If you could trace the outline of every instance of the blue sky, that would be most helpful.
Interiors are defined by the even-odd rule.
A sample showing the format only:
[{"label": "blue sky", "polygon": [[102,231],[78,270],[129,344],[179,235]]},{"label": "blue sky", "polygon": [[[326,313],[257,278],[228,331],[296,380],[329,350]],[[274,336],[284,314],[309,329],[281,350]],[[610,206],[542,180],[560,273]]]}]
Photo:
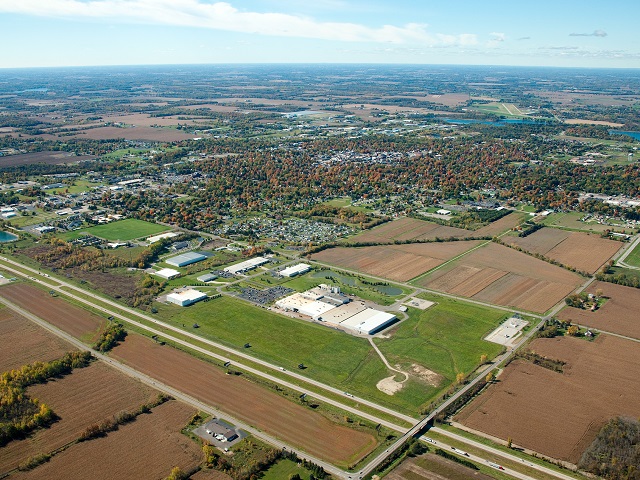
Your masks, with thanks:
[{"label": "blue sky", "polygon": [[640,2],[615,0],[606,3],[593,0],[438,0],[298,0],[229,1],[205,0],[0,0],[0,68],[50,66],[221,63],[376,63],[465,64],[640,68],[640,44],[637,21],[640,16]]}]

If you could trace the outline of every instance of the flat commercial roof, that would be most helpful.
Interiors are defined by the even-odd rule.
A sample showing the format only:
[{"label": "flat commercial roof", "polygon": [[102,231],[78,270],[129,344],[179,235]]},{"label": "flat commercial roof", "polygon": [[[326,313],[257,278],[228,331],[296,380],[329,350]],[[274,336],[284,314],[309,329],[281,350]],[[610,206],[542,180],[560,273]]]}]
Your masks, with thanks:
[{"label": "flat commercial roof", "polygon": [[178,233],[172,232],[167,232],[169,233],[158,234],[160,235],[151,236],[147,238],[147,242],[152,243],[158,242],[159,241],[165,238],[172,238],[178,236]]},{"label": "flat commercial roof", "polygon": [[218,278],[218,275],[210,273],[208,273],[197,277],[197,280],[203,282],[208,282],[214,280]]},{"label": "flat commercial roof", "polygon": [[281,308],[288,310],[296,310],[300,313],[312,317],[316,317],[326,312],[335,308],[334,306],[317,300],[310,299],[299,293],[297,293],[276,302],[276,305]]},{"label": "flat commercial roof", "polygon": [[186,252],[188,253],[181,254],[166,260],[166,263],[179,267],[184,266],[204,260],[208,257],[200,253],[192,252]]},{"label": "flat commercial roof", "polygon": [[208,296],[204,293],[193,289],[189,289],[180,292],[172,293],[167,296],[167,300],[171,301],[174,303],[195,302],[203,299]]},{"label": "flat commercial roof", "polygon": [[168,268],[165,268],[155,272],[154,275],[159,276],[163,278],[170,279],[172,278],[180,275],[180,272],[176,270]]},{"label": "flat commercial roof", "polygon": [[367,308],[360,302],[353,302],[341,305],[333,309],[328,311],[321,315],[321,321],[336,325],[344,321]]},{"label": "flat commercial roof", "polygon": [[268,262],[269,260],[263,257],[256,257],[230,266],[225,268],[224,267],[224,271],[231,273],[237,273],[249,270],[255,268]]},{"label": "flat commercial roof", "polygon": [[279,273],[283,276],[289,277],[304,273],[310,270],[311,266],[307,264],[301,263],[284,269]]},{"label": "flat commercial roof", "polygon": [[369,308],[360,312],[339,324],[341,327],[345,327],[358,332],[368,334],[379,330],[397,318],[395,315],[385,312]]}]

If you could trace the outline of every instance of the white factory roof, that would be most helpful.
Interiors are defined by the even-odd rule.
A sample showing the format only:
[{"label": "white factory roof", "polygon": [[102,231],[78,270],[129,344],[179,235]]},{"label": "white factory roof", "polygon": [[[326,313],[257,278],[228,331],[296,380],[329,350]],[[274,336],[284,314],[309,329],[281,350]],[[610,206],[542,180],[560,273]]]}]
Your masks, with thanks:
[{"label": "white factory roof", "polygon": [[395,315],[385,312],[369,308],[354,315],[346,320],[340,323],[340,326],[362,333],[367,334],[377,331],[397,318]]},{"label": "white factory roof", "polygon": [[356,301],[341,305],[329,311],[325,312],[322,316],[322,321],[330,324],[337,325],[358,313],[366,309],[362,302]]},{"label": "white factory roof", "polygon": [[154,274],[163,278],[169,279],[173,277],[181,275],[180,274],[180,272],[176,270],[168,268],[165,268],[155,272]]},{"label": "white factory roof", "polygon": [[158,234],[160,235],[151,236],[146,239],[150,244],[155,243],[165,238],[172,238],[178,236],[178,233],[172,232],[166,232],[168,233]]},{"label": "white factory roof", "polygon": [[207,295],[204,293],[194,289],[188,289],[180,292],[172,293],[167,296],[167,300],[171,301],[176,300],[179,302],[183,302],[187,301],[194,302],[206,298]]},{"label": "white factory roof", "polygon": [[297,293],[276,302],[276,305],[281,308],[287,310],[296,310],[300,313],[314,318],[321,315],[326,312],[335,308],[335,306],[321,301],[308,298],[303,294]]},{"label": "white factory roof", "polygon": [[296,265],[285,268],[279,273],[283,276],[289,277],[304,273],[305,273],[311,269],[310,265],[302,263]]},{"label": "white factory roof", "polygon": [[224,268],[224,271],[231,273],[237,273],[245,271],[250,270],[266,263],[268,263],[269,260],[263,257],[255,257],[245,261],[232,265],[228,267]]}]

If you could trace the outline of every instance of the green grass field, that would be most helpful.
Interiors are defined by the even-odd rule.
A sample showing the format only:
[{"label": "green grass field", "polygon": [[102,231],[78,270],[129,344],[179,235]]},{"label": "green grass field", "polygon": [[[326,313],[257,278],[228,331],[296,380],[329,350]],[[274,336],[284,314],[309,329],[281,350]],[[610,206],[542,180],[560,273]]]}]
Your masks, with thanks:
[{"label": "green grass field", "polygon": [[120,240],[121,241],[126,241],[157,234],[171,229],[168,227],[136,219],[126,219],[104,224],[82,229],[76,232],[71,232],[78,236],[84,232],[97,237],[112,241]]},{"label": "green grass field", "polygon": [[[376,388],[377,382],[394,374],[388,370],[365,338],[357,337],[320,325],[283,316],[226,296],[184,308],[156,303],[158,317],[176,326],[241,350],[246,342],[252,345],[246,352],[287,369],[297,371],[297,365],[302,362],[307,368],[300,373],[349,392],[413,415],[425,404],[430,402],[452,383],[457,372],[469,373],[480,363],[480,355],[487,354],[490,358],[499,353],[501,347],[481,340],[505,316],[503,312],[444,298],[434,297],[440,304],[425,311],[412,310],[410,319],[401,324],[392,338],[375,340],[392,363],[407,366],[415,363],[441,374],[444,379],[438,387],[430,386],[416,378],[411,378],[400,392],[390,397]],[[201,328],[193,329],[193,323],[198,323]]]},{"label": "green grass field", "polygon": [[586,214],[579,212],[567,212],[563,213],[553,213],[548,215],[541,223],[546,226],[580,231],[593,232],[599,233],[612,228],[612,226],[600,224],[595,221],[590,221],[584,222],[580,220]]},{"label": "green grass field", "polygon": [[480,306],[449,298],[431,295],[420,296],[437,304],[425,310],[410,308],[409,319],[401,323],[389,338],[375,340],[381,350],[392,364],[399,364],[405,369],[413,363],[423,366],[445,377],[444,385],[454,382],[457,373],[470,374],[479,364],[481,355],[485,353],[489,359],[500,353],[502,346],[481,340],[509,315],[502,311]]},{"label": "green grass field", "polygon": [[281,460],[264,472],[260,478],[264,480],[285,480],[289,478],[289,476],[298,473],[303,480],[308,480],[312,472],[309,471],[300,465],[288,459]]},{"label": "green grass field", "polygon": [[640,267],[640,244],[634,248],[632,252],[628,255],[624,262],[632,266]]}]

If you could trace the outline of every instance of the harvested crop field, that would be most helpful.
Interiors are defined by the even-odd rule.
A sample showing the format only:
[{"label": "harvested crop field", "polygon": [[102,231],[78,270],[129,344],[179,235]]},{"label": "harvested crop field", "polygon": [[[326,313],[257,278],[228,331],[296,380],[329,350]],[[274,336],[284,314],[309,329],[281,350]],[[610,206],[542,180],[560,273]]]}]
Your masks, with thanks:
[{"label": "harvested crop field", "polygon": [[362,248],[336,247],[322,251],[312,256],[313,260],[329,263],[343,268],[356,270],[372,275],[391,279],[397,281],[407,281],[480,244],[480,241],[455,241],[419,244],[361,247]]},{"label": "harvested crop field", "polygon": [[251,382],[241,376],[227,375],[217,367],[171,347],[158,345],[147,339],[131,333],[123,343],[113,350],[112,356],[119,358],[132,367],[219,409],[241,420],[327,461],[339,465],[351,465],[374,449],[378,443],[373,436],[332,422],[322,415],[286,399],[281,396]]},{"label": "harvested crop field", "polygon": [[467,480],[470,478],[481,480],[490,480],[494,478],[477,471],[473,470],[465,466],[432,453],[428,453],[415,457],[408,457],[396,468],[384,478],[388,480]]},{"label": "harvested crop field", "polygon": [[566,362],[562,374],[522,360],[513,361],[500,376],[499,380],[462,410],[456,420],[473,429],[504,439],[512,438],[515,444],[558,459],[576,463],[585,449],[593,440],[600,429],[610,418],[620,415],[637,418],[640,414],[640,403],[636,394],[640,389],[640,343],[602,334],[593,342],[571,337],[560,337],[552,339],[536,339],[529,348],[541,356]]},{"label": "harvested crop field", "polygon": [[139,127],[124,128],[114,127],[103,127],[84,130],[79,132],[71,138],[85,138],[95,140],[121,139],[130,140],[143,140],[165,142],[169,142],[193,139],[194,135],[177,130],[168,128],[160,128],[144,127]]},{"label": "harvested crop field", "polygon": [[16,283],[1,287],[0,293],[4,298],[77,338],[91,343],[97,339],[102,328],[107,320],[72,304],[60,298],[52,296],[36,287],[23,283]]},{"label": "harvested crop field", "polygon": [[578,270],[593,274],[609,260],[623,245],[619,242],[603,238],[599,235],[580,232],[570,232],[562,230],[549,228],[543,228],[525,237],[504,237],[503,242],[517,246],[528,252],[538,253]]},{"label": "harvested crop field", "polygon": [[[88,426],[110,418],[122,411],[135,411],[143,404],[155,398],[157,392],[141,383],[122,374],[99,362],[95,362],[89,366],[75,370],[69,375],[57,380],[29,387],[26,391],[31,398],[36,398],[50,406],[60,419],[48,428],[39,430],[24,440],[12,441],[0,450],[0,473],[11,470],[32,456],[49,452],[75,440]],[[43,478],[61,478],[59,477],[39,477]]]},{"label": "harvested crop field", "polygon": [[73,349],[70,345],[61,340],[41,327],[4,306],[0,311],[0,353],[0,373],[38,361],[50,361],[62,357],[64,353]]},{"label": "harvested crop field", "polygon": [[490,243],[416,282],[421,286],[431,289],[459,295],[490,303],[518,308],[539,313],[543,313],[560,301],[581,283],[581,277],[573,273],[504,246]]},{"label": "harvested crop field", "polygon": [[35,164],[41,163],[48,164],[60,164],[73,163],[94,158],[94,156],[85,155],[83,156],[78,156],[67,152],[47,151],[42,152],[30,153],[0,157],[0,168],[7,167],[11,167]]},{"label": "harvested crop field", "polygon": [[594,312],[572,307],[566,307],[558,314],[558,318],[596,329],[640,339],[640,289],[603,282],[596,282],[590,285],[586,292],[595,294],[598,290],[602,290],[603,296],[608,298],[605,304]]},{"label": "harvested crop field", "polygon": [[120,427],[116,432],[110,432],[107,436],[78,444],[57,455],[50,461],[27,473],[15,475],[9,478],[28,479],[55,478],[108,480],[116,478],[166,478],[174,466],[178,466],[184,471],[189,471],[197,466],[202,460],[202,454],[198,444],[179,432],[196,412],[191,408],[176,401],[170,401],[152,409],[152,413],[138,416],[135,421]]},{"label": "harvested crop field", "polygon": [[474,234],[479,237],[483,237],[487,236],[492,237],[512,228],[523,222],[523,213],[513,212],[475,231]]},{"label": "harvested crop field", "polygon": [[475,237],[477,233],[470,231],[452,227],[444,226],[417,219],[405,217],[400,219],[389,222],[357,235],[346,241],[350,243],[357,242],[388,243],[395,241],[418,240],[426,240],[430,239],[456,237],[456,238]]}]

